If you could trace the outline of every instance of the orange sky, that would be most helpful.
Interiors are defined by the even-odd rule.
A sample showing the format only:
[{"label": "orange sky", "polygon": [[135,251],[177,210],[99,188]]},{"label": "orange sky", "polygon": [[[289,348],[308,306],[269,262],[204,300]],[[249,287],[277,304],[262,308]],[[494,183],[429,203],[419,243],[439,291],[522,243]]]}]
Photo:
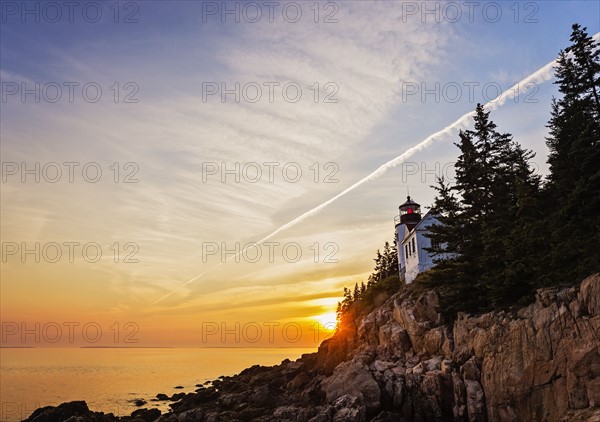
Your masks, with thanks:
[{"label": "orange sky", "polygon": [[[506,90],[556,57],[568,43],[571,23],[578,21],[597,33],[597,2],[541,2],[535,24],[523,21],[526,11],[505,3],[501,20],[492,24],[480,15],[429,23],[426,16],[403,14],[401,2],[340,2],[335,21],[324,23],[325,3],[317,20],[307,5],[301,21],[220,22],[215,16],[202,23],[202,2],[139,2],[138,23],[114,22],[107,2],[101,23],[22,22],[17,13],[2,24],[2,83],[14,88],[42,86],[41,95],[3,92],[0,119],[2,170],[0,197],[2,263],[0,267],[1,346],[263,346],[303,346],[319,344],[325,335],[313,325],[330,321],[345,288],[367,280],[376,250],[393,239],[393,218],[408,192],[426,210],[433,200],[436,175],[451,180],[456,153],[457,128],[414,152],[409,161],[389,169],[284,231],[280,228],[331,199],[476,107],[491,100],[483,86]],[[545,139],[555,85],[543,80],[529,93],[498,104],[492,115],[500,131],[512,133],[519,144],[538,153],[533,163],[543,175],[547,168]],[[247,96],[205,96],[207,81],[220,87],[279,85],[273,98],[265,92],[259,101],[248,101]],[[409,87],[478,87],[456,100],[445,97],[444,92],[406,94]],[[47,93],[66,84],[79,84],[72,102],[65,89],[62,99],[49,102]],[[258,257],[253,249],[231,258],[246,246],[274,233],[270,250],[264,243]],[[298,101],[290,101],[279,89],[289,83],[305,93]],[[91,102],[80,90],[87,84],[102,88],[103,97]],[[94,330],[103,332],[95,342]]]}]

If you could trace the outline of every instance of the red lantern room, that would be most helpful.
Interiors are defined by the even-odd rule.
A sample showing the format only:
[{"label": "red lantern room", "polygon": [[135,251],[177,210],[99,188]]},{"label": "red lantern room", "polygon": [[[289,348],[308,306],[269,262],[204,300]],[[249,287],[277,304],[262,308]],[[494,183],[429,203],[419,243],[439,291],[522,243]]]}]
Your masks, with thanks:
[{"label": "red lantern room", "polygon": [[406,202],[399,206],[400,213],[399,224],[406,224],[410,231],[421,219],[421,214],[420,205],[415,202],[408,196]]}]

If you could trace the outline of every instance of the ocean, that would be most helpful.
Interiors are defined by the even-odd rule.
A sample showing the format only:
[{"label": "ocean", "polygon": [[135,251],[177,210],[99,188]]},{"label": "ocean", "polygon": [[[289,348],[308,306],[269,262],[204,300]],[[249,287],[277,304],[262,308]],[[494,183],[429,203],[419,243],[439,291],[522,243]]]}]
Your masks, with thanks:
[{"label": "ocean", "polygon": [[165,413],[168,409],[168,402],[150,401],[159,393],[170,395],[180,392],[193,392],[197,385],[215,379],[222,375],[232,375],[254,364],[275,365],[287,358],[294,360],[304,353],[310,353],[317,350],[304,348],[65,348],[61,349],[43,348],[0,348],[0,395],[1,409],[0,420],[10,422],[24,420],[38,407],[76,400],[85,400],[91,410],[118,415],[128,415],[137,408],[132,401],[140,398],[148,402],[143,407],[157,407]]}]

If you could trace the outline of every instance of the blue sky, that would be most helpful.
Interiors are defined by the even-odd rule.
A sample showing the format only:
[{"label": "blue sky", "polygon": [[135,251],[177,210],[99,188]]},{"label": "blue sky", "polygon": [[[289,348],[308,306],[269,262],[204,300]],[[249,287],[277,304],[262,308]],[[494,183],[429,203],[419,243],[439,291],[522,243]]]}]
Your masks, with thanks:
[{"label": "blue sky", "polygon": [[[53,281],[43,287],[51,297],[69,288],[63,306],[93,296],[95,312],[127,312],[143,309],[146,315],[184,315],[212,310],[253,317],[256,307],[239,305],[233,298],[250,296],[273,304],[269,311],[283,319],[329,310],[342,286],[362,280],[370,272],[375,249],[392,238],[393,218],[407,191],[424,206],[431,204],[435,169],[448,171],[456,158],[455,133],[414,154],[407,163],[354,190],[314,216],[274,237],[273,241],[301,243],[305,254],[299,264],[285,261],[223,264],[154,307],[148,305],[219,262],[202,262],[201,249],[206,242],[246,242],[258,240],[336,194],[492,97],[497,87],[505,90],[551,61],[568,43],[572,23],[579,22],[593,35],[599,31],[600,3],[589,1],[515,2],[477,2],[470,22],[467,3],[411,2],[280,2],[270,23],[267,5],[257,2],[264,16],[255,23],[248,3],[227,2],[228,8],[247,8],[239,23],[205,12],[224,7],[222,2],[139,1],[118,3],[116,24],[114,2],[81,2],[71,23],[64,2],[56,2],[63,16],[54,24],[54,12],[41,3],[26,2],[28,8],[40,7],[39,23],[32,14],[21,15],[24,2],[3,2],[0,33],[0,75],[3,85],[1,125],[2,162],[98,162],[106,173],[101,182],[20,183],[15,177],[2,184],[2,240],[40,242],[59,240],[137,243],[140,262],[128,267],[103,260],[102,265],[43,268]],[[555,86],[547,81],[529,94],[506,102],[491,114],[500,128],[537,153],[536,164],[544,173],[546,152],[544,138]],[[218,176],[202,179],[203,164],[257,162],[296,163],[304,172],[296,184],[283,179],[221,183]],[[27,289],[37,289],[41,269],[13,265],[4,268],[2,301],[14,301]],[[252,83],[263,87],[261,100],[254,102],[206,94],[206,83],[233,87],[236,82],[252,91]],[[63,97],[56,103],[6,94],[9,87],[33,87],[63,86]],[[138,184],[112,183],[110,164],[136,162]],[[315,263],[308,250],[315,243],[334,242],[338,247],[336,264]],[[99,102],[85,101],[79,89],[90,82],[103,89]],[[290,83],[303,89],[300,101],[286,102],[280,88]],[[328,303],[300,300],[292,306],[281,297],[299,297],[308,292],[332,299]],[[280,13],[285,6],[290,14],[299,6],[304,15],[294,23]],[[406,89],[434,88],[440,86],[438,99]],[[74,101],[69,103],[65,83],[77,83]],[[423,7],[441,7],[440,19],[424,14]],[[267,83],[276,84],[274,102],[268,102]],[[90,23],[98,6],[102,11],[100,22]],[[319,183],[314,182],[313,163],[319,164]],[[334,170],[334,183],[323,183],[324,176]],[[337,22],[322,22],[332,11]],[[324,103],[325,96],[331,93],[337,102]],[[468,98],[468,85],[473,86],[473,98]],[[138,102],[123,102],[128,94]],[[136,22],[124,22],[129,13]],[[313,99],[319,85],[319,102]],[[80,12],[89,3],[87,16]]]}]

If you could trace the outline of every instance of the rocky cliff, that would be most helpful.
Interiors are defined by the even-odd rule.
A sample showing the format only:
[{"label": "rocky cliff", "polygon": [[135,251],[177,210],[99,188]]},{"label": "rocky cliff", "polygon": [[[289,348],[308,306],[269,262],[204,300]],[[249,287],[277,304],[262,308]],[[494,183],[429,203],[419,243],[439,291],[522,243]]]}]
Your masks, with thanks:
[{"label": "rocky cliff", "polygon": [[258,420],[263,421],[447,421],[560,421],[565,420],[600,421],[600,274],[583,280],[580,286],[566,289],[543,289],[537,292],[535,303],[515,311],[503,311],[474,316],[459,314],[453,325],[445,324],[439,312],[438,297],[431,291],[414,300],[402,291],[365,316],[343,326],[335,336],[323,343],[316,354],[305,355],[295,362],[285,361],[274,367],[252,367],[233,377],[223,377],[208,387],[186,395],[171,405],[174,412],[162,415],[156,410],[139,409],[130,417],[119,418],[89,411],[83,401],[38,409],[27,421],[61,421],[72,415],[79,421],[138,420],[169,422]]}]

